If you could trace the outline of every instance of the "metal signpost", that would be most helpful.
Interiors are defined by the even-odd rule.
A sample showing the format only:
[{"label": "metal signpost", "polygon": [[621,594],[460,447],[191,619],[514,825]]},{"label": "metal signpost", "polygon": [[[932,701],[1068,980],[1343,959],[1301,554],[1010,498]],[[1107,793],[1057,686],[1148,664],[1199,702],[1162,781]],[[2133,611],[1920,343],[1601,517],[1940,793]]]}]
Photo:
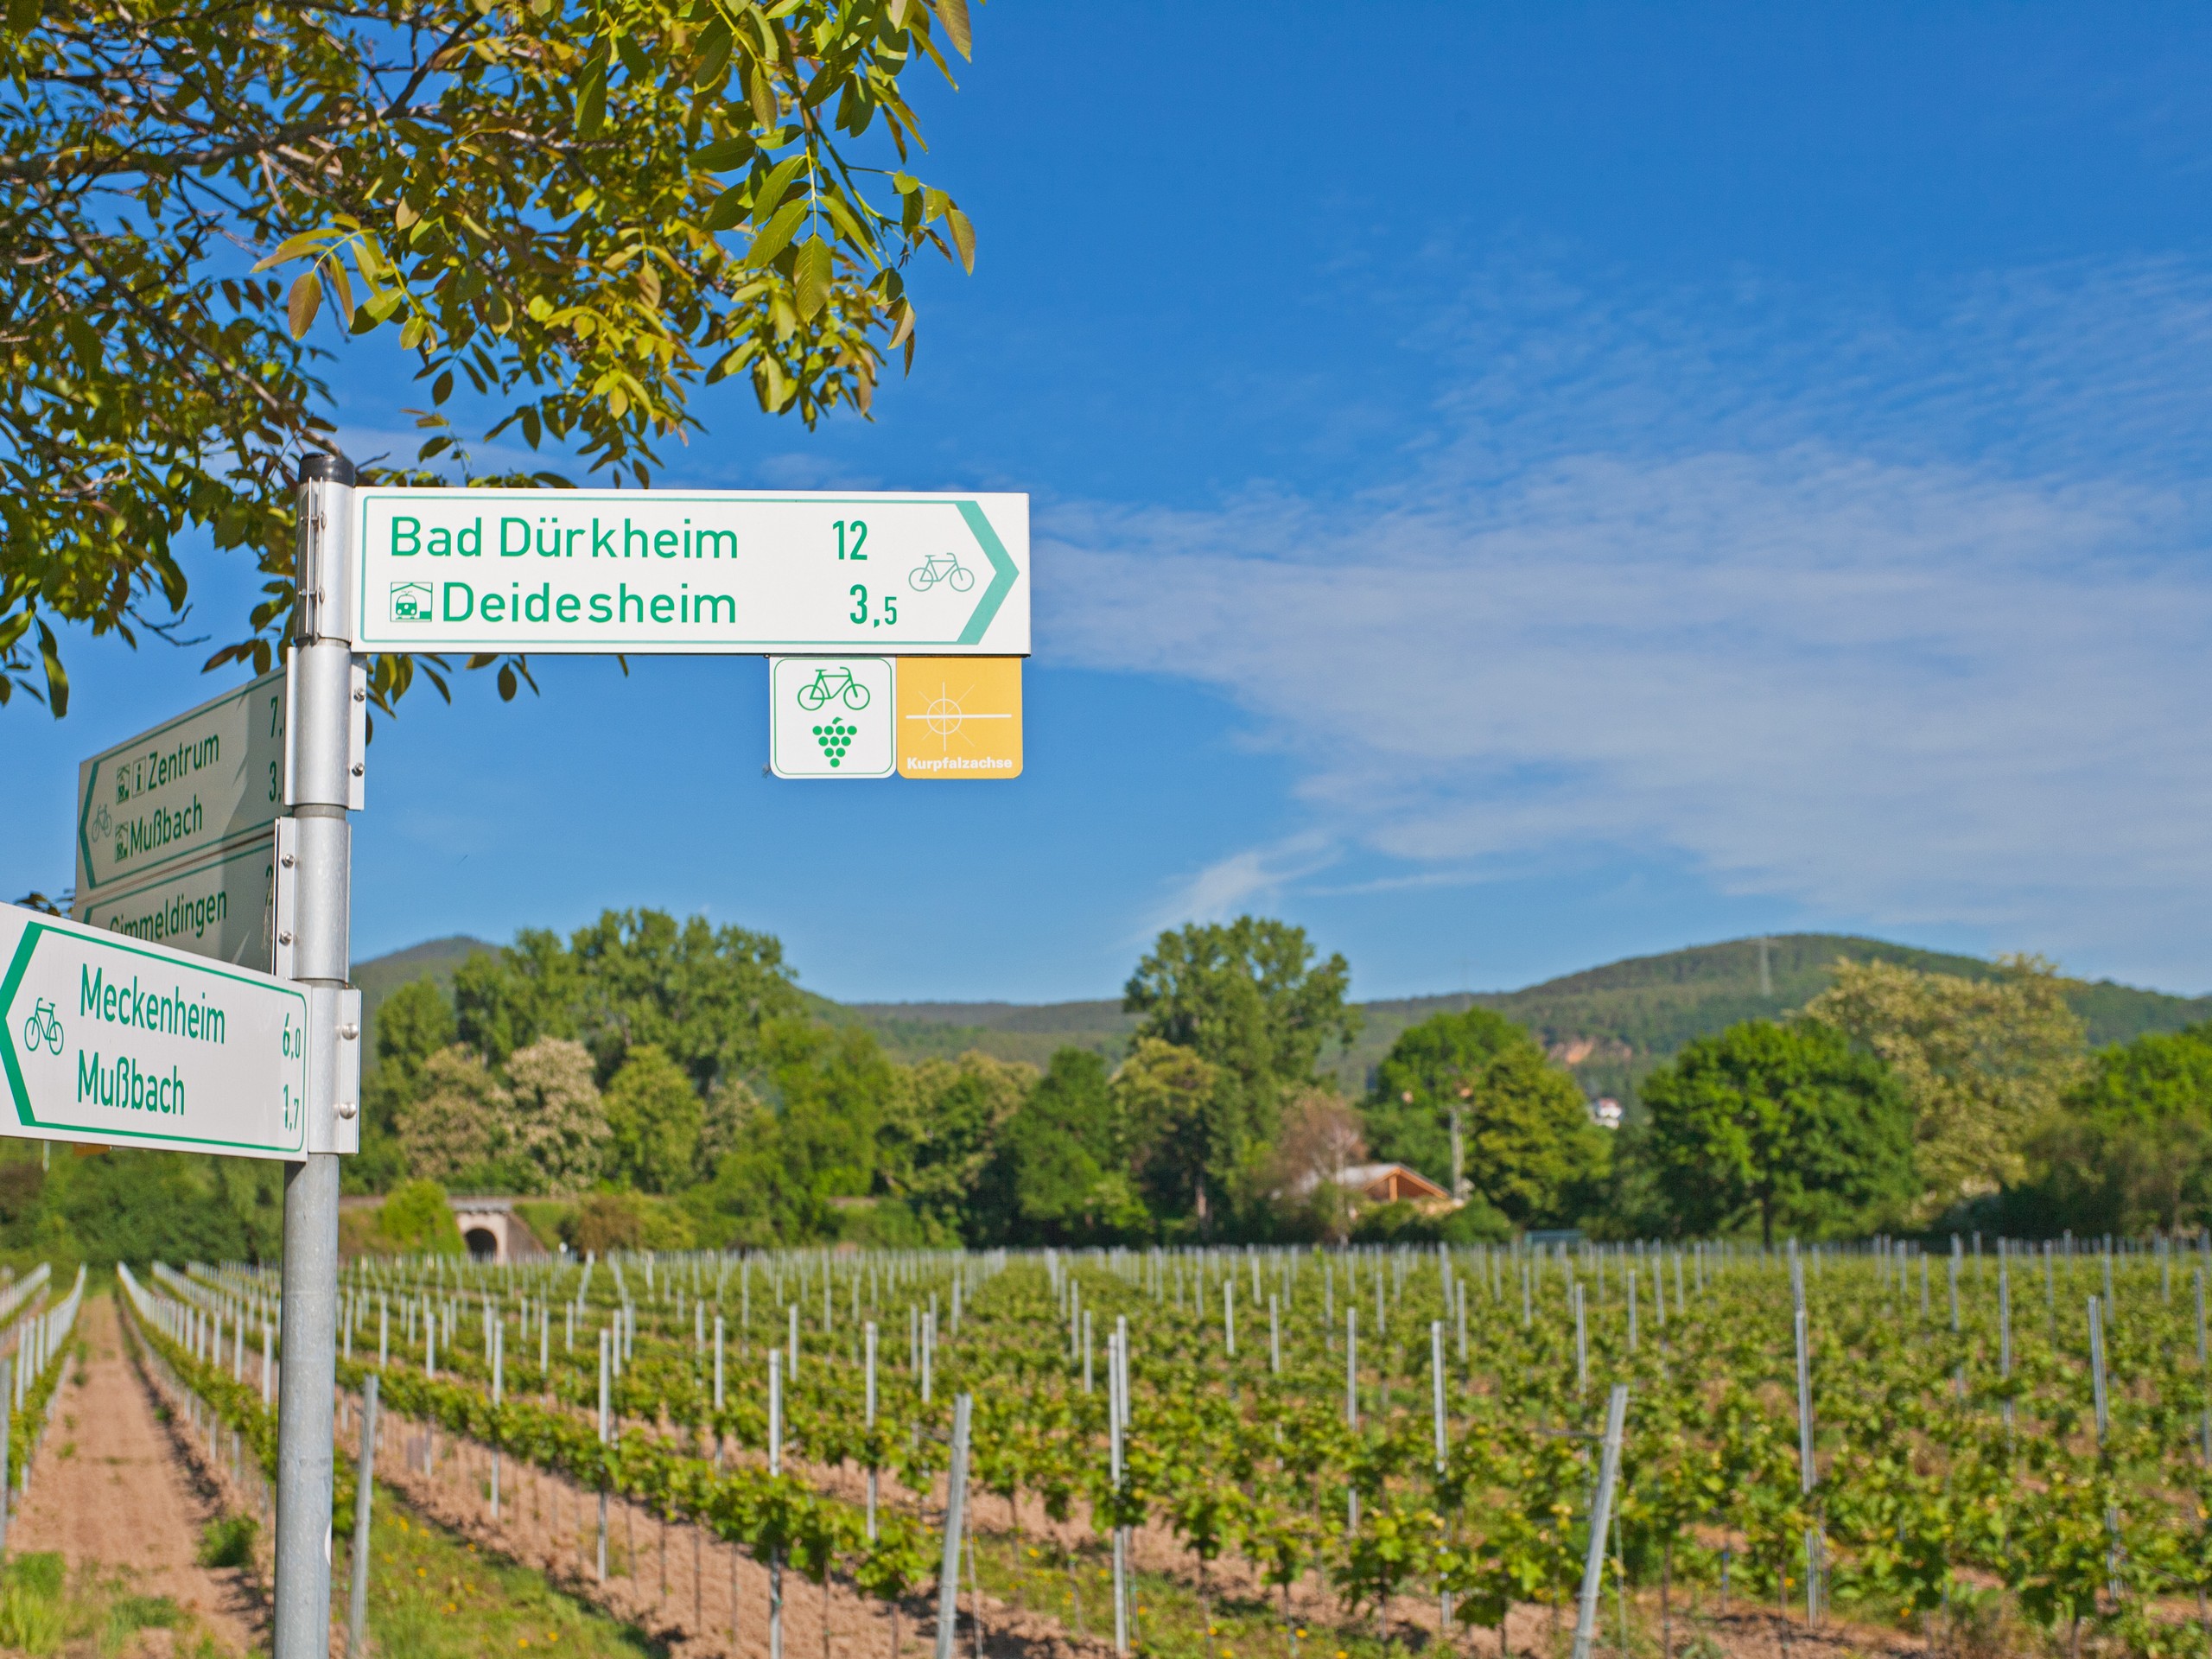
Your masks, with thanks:
[{"label": "metal signpost", "polygon": [[315,454],[299,467],[296,626],[287,666],[86,761],[79,771],[77,921],[0,906],[0,1077],[16,1135],[286,1160],[276,1532],[275,1659],[324,1659],[329,1648],[340,1156],[359,1149],[360,995],[350,988],[350,813],[365,804],[368,653],[454,652],[771,655],[771,766],[785,778],[1007,778],[1020,772],[1020,660],[1031,650],[1027,496],[359,489],[346,461]]}]

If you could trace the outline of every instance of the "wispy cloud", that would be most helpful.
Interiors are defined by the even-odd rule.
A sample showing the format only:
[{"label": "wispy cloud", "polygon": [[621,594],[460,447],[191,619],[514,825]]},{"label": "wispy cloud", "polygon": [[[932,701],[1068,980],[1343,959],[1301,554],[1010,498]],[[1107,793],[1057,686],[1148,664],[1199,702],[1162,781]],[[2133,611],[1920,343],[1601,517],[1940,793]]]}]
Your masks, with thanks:
[{"label": "wispy cloud", "polygon": [[1467,302],[1432,429],[1389,487],[1340,499],[1263,486],[1206,512],[1065,505],[1042,517],[1043,639],[1061,659],[1204,682],[1249,711],[1255,737],[1297,758],[1310,828],[1289,844],[1247,851],[1201,873],[1175,902],[1202,913],[1320,876],[1340,848],[1393,861],[1408,881],[1604,848],[1689,858],[1719,886],[1892,925],[1971,923],[2004,938],[2168,980],[2206,980],[2204,861],[2212,803],[2209,499],[2197,482],[2212,423],[2212,281],[2164,265],[1995,277],[1924,299],[1910,314],[1840,304],[1818,315],[1806,296],[1726,295],[1602,308],[1526,281],[1490,283]]},{"label": "wispy cloud", "polygon": [[1205,867],[1173,887],[1168,898],[1129,938],[1135,942],[1147,942],[1160,930],[1192,919],[1218,921],[1274,900],[1290,886],[1331,867],[1341,855],[1342,848],[1326,833],[1317,831],[1297,835],[1272,846],[1244,849]]}]

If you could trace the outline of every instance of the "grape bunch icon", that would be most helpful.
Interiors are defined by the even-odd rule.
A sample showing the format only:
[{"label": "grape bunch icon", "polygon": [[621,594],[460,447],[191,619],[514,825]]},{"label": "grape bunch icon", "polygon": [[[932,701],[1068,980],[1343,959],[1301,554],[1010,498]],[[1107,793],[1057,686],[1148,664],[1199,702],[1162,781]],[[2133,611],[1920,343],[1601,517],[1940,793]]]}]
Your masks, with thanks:
[{"label": "grape bunch icon", "polygon": [[812,730],[832,769],[839,766],[858,731],[856,725],[845,721],[840,717],[826,724],[813,726]]}]

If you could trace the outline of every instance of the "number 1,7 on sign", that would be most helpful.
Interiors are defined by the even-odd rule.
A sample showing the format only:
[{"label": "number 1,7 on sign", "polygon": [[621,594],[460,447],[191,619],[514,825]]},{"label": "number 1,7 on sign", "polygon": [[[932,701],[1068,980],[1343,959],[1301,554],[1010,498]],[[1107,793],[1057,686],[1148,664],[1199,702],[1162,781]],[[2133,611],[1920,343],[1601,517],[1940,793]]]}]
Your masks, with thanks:
[{"label": "number 1,7 on sign", "polygon": [[12,1136],[280,1159],[300,1159],[306,1150],[308,1000],[298,985],[0,904],[0,1129]]}]

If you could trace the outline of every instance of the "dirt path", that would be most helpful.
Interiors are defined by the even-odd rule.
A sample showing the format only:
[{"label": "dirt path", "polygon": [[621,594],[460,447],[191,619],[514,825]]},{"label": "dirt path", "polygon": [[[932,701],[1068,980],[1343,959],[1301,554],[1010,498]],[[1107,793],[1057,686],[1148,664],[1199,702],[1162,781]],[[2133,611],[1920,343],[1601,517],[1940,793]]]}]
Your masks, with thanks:
[{"label": "dirt path", "polygon": [[59,1551],[73,1572],[86,1564],[124,1581],[134,1593],[169,1596],[227,1651],[243,1655],[265,1647],[255,1598],[238,1571],[200,1568],[194,1560],[203,1526],[219,1513],[211,1491],[194,1472],[124,1352],[112,1299],[102,1295],[85,1301],[77,1331],[90,1350],[88,1363],[68,1372],[56,1395],[47,1438],[32,1470],[30,1492],[22,1499],[8,1539],[11,1552]]}]

